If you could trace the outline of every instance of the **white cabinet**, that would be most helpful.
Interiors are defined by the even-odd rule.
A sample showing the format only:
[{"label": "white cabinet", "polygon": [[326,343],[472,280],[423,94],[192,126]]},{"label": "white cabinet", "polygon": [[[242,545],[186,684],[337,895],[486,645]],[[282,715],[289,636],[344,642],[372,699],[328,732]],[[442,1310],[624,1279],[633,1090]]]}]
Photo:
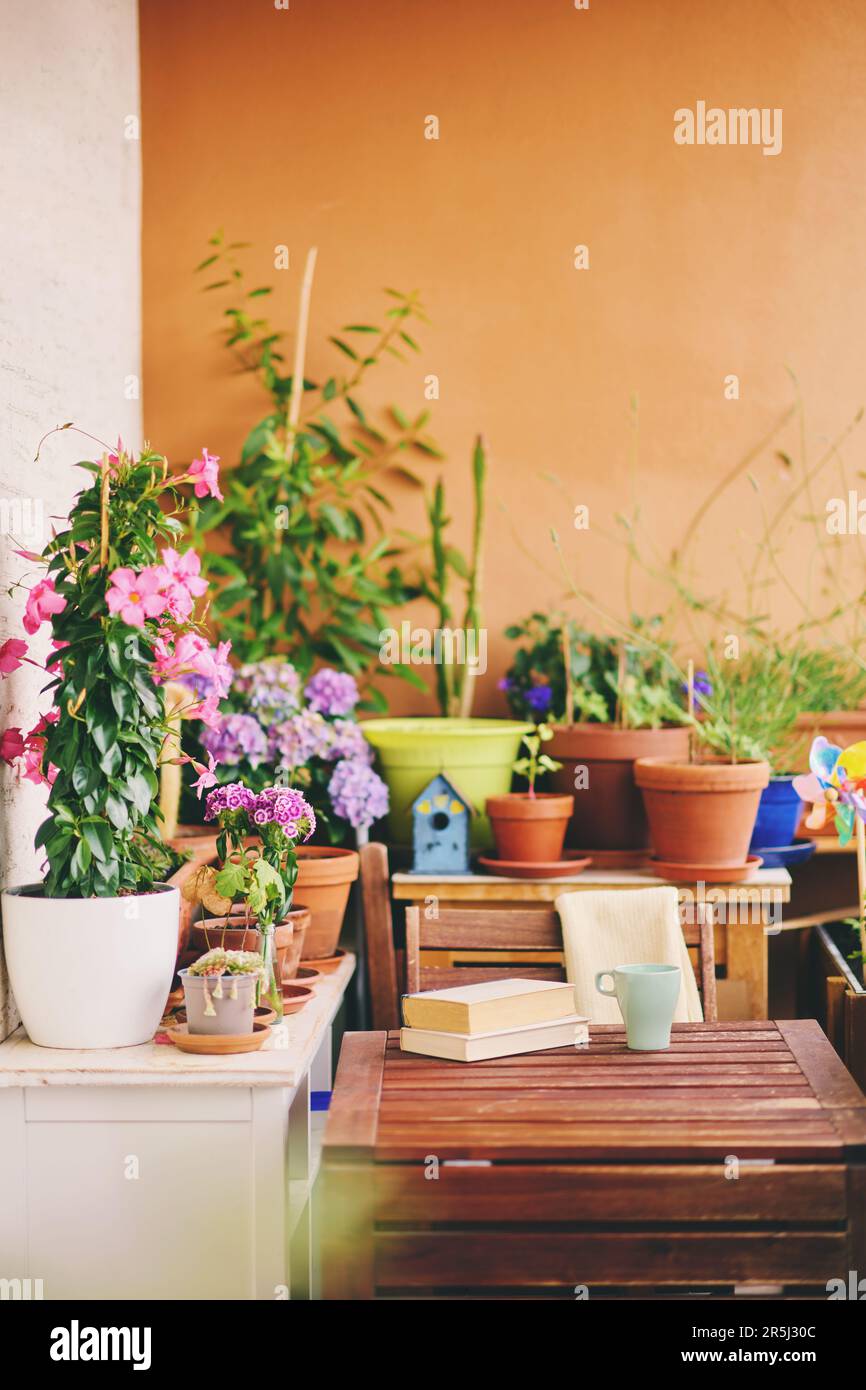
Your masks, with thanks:
[{"label": "white cabinet", "polygon": [[309,1296],[313,1281],[310,1195],[316,1163],[309,1109],[309,1089],[330,1087],[331,1025],[354,965],[350,957],[299,1015],[289,1018],[270,1051],[225,1058],[189,1057],[161,1044],[102,1053],[67,1053],[35,1048],[20,1031],[0,1046],[0,1278],[41,1280],[45,1299],[267,1299]]}]

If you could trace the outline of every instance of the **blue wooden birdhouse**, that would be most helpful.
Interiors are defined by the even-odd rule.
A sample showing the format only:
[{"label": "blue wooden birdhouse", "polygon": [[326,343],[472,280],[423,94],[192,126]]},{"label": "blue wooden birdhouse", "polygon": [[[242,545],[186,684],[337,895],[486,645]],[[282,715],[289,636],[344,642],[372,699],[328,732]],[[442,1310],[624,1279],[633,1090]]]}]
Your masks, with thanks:
[{"label": "blue wooden birdhouse", "polygon": [[440,772],[429,782],[413,803],[413,872],[421,874],[459,874],[469,872],[470,819],[474,809],[472,805],[445,775]]}]

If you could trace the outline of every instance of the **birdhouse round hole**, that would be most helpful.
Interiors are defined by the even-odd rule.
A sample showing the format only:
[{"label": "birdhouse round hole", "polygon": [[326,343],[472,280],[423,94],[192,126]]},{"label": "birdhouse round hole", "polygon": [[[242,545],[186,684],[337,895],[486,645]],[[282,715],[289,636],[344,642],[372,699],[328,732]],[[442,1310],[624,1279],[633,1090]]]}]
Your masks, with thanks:
[{"label": "birdhouse round hole", "polygon": [[450,818],[444,811],[436,811],[431,819],[432,828],[438,831],[444,830],[448,826]]}]

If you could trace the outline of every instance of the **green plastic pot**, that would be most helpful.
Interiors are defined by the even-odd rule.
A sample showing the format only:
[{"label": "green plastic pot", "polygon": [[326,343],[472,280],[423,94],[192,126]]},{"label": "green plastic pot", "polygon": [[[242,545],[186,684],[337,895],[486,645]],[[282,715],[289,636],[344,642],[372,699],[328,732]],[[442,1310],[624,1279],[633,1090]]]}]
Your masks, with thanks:
[{"label": "green plastic pot", "polygon": [[361,726],[367,739],[378,754],[382,773],[390,792],[388,831],[390,841],[401,846],[412,843],[412,804],[435,774],[444,773],[474,808],[471,843],[481,849],[493,844],[489,821],[484,811],[487,798],[507,794],[511,788],[512,766],[517,757],[523,735],[532,731],[533,724],[510,720],[475,718],[383,718],[363,721]]}]

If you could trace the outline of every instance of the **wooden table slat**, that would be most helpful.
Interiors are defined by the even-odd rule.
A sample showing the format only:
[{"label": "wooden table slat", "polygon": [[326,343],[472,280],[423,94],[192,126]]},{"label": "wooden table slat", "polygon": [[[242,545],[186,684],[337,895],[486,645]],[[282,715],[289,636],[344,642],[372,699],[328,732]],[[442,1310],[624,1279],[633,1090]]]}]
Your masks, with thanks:
[{"label": "wooden table slat", "polygon": [[691,1282],[717,1284],[759,1278],[766,1282],[813,1285],[827,1280],[829,1270],[843,1270],[847,1253],[844,1232],[680,1232],[675,1241],[666,1235],[613,1232],[491,1232],[480,1242],[476,1232],[455,1230],[446,1232],[380,1233],[375,1238],[377,1278],[381,1287],[420,1287],[573,1286],[646,1280],[649,1269],[656,1284]]},{"label": "wooden table slat", "polygon": [[375,1165],[376,1220],[381,1224],[445,1222],[500,1223],[555,1221],[561,1223],[613,1222],[692,1223],[747,1221],[806,1223],[839,1223],[846,1217],[846,1174],[842,1165],[768,1165],[743,1162],[734,1181],[724,1165],[605,1164],[546,1165],[541,1182],[536,1165],[503,1164],[492,1182],[489,1168],[442,1164],[434,1187],[428,1179],[424,1165]]},{"label": "wooden table slat", "polygon": [[327,1125],[329,1142],[333,1147],[344,1151],[344,1156],[356,1157],[355,1151],[365,1152],[375,1143],[378,1120],[378,1106],[385,1063],[385,1046],[388,1035],[384,1031],[372,1033],[348,1033],[344,1035]]}]

